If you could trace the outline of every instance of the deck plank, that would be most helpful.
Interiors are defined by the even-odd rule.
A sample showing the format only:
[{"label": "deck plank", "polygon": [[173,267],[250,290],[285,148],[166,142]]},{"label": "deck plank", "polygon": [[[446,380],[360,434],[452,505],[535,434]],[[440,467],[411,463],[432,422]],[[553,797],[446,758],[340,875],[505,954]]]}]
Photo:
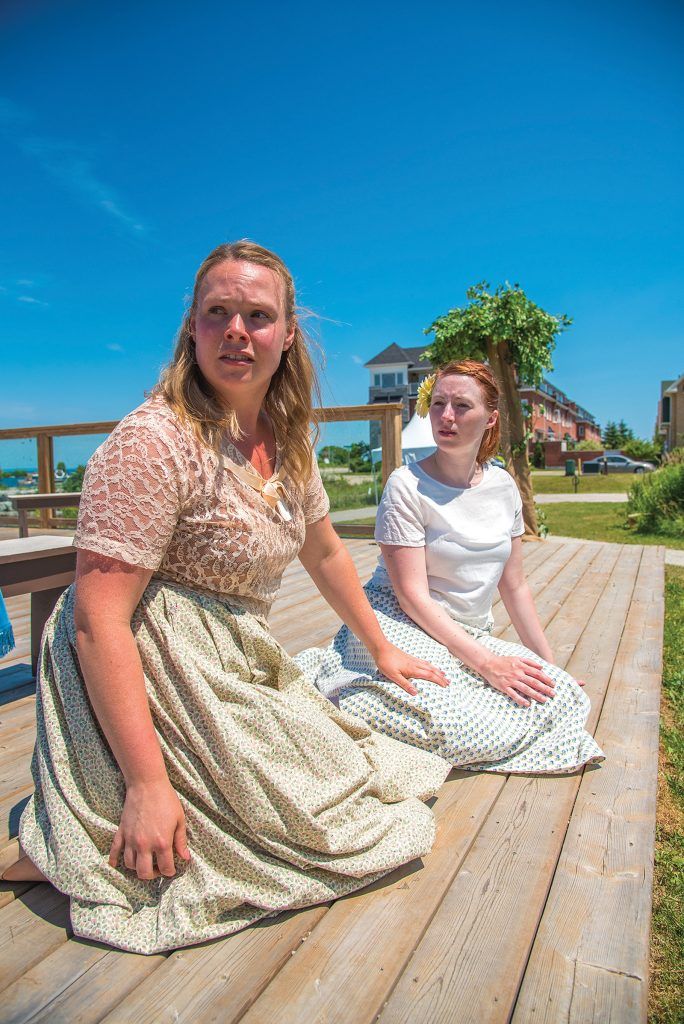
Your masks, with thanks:
[{"label": "deck plank", "polygon": [[81,1024],[95,1024],[164,962],[164,955],[142,956],[111,949],[103,945],[71,938],[59,946],[51,953],[20,976],[15,982],[2,992],[0,1004],[0,1018],[4,1024],[71,1024],[74,1020]]},{"label": "deck plank", "polygon": [[589,1020],[642,1021],[646,1019],[648,949],[657,776],[658,726],[663,618],[662,549],[646,549],[597,733],[608,758],[599,771],[585,772],[565,843],[516,1006],[515,1024],[526,1024],[528,1020],[581,1022]]},{"label": "deck plank", "polygon": [[503,788],[505,777],[454,772],[441,791],[435,806],[438,830],[435,846],[423,861],[406,865],[362,892],[337,901],[314,930],[306,944],[282,970],[242,1020],[244,1024],[295,1024],[300,1021],[324,1021],[329,1024],[353,1021],[360,1024],[374,1020],[434,914],[480,826]]},{"label": "deck plank", "polygon": [[[511,776],[433,921],[380,1018],[382,1024],[465,1021],[496,1022],[508,1020],[547,895],[579,783],[579,774],[559,777]],[[602,550],[574,588],[561,617],[552,621],[548,637],[557,649],[557,662],[579,677],[593,664],[593,684],[607,686],[639,562],[640,549],[628,554],[621,566],[615,548]],[[612,619],[605,612],[618,610],[614,605],[616,592],[622,595],[622,615]],[[601,706],[598,700],[588,725],[594,724]],[[595,660],[597,644],[601,649],[600,661]],[[606,636],[613,621],[620,625]],[[596,641],[589,638],[598,631]]]},{"label": "deck plank", "polygon": [[[201,1020],[214,1019],[223,1024],[240,1019],[260,992],[306,939],[312,928],[326,913],[328,907],[320,906],[281,916],[270,922],[256,925],[223,939],[172,953],[154,974],[146,980],[102,1020],[108,1024],[196,1024]],[[219,1016],[213,1017],[213,1008],[217,1001],[220,1005]]]},{"label": "deck plank", "polygon": [[[0,936],[9,928],[10,940],[0,947],[0,1019],[60,1022],[220,1022],[298,1024],[302,1020],[346,1024],[440,1021],[515,1021],[643,1021],[650,891],[657,726],[657,688],[661,639],[655,622],[662,609],[662,561],[636,547],[553,541],[524,546],[526,572],[558,662],[586,681],[593,705],[590,721],[610,758],[599,768],[567,777],[508,777],[490,774],[454,773],[437,799],[438,841],[420,871],[410,864],[366,890],[331,904],[285,915],[221,940],[159,957],[140,957],[70,938],[65,899],[45,885],[0,890]],[[274,634],[292,653],[311,644],[328,642],[340,625],[297,562],[287,570],[273,613]],[[0,790],[0,824],[30,787],[28,738],[33,728],[33,697],[24,697],[0,709]],[[378,549],[365,539],[346,542],[363,580],[371,575]],[[29,632],[26,598],[13,598],[19,644]],[[516,639],[501,601],[495,607],[495,634]],[[0,843],[0,862],[14,849]]]},{"label": "deck plank", "polygon": [[[324,920],[316,928],[305,949],[283,969],[245,1018],[245,1024],[280,1021],[314,1020],[327,1021],[372,1021],[378,1014],[431,918],[479,829],[499,797],[507,777],[481,774],[469,780],[473,788],[467,796],[476,800],[469,815],[455,809],[453,817],[441,809],[442,793],[437,801],[436,811],[439,824],[438,840],[422,871],[395,891],[382,888],[335,903]],[[588,573],[602,549],[588,550],[585,561],[565,574],[560,585],[577,587],[577,571]],[[597,593],[604,587],[617,559],[617,550],[604,554],[603,574],[587,575]],[[590,608],[587,586],[580,590],[577,611],[581,629]],[[556,607],[556,590],[551,585],[551,610]],[[556,564],[557,575],[562,571],[563,562]],[[552,572],[545,579],[552,585],[554,578]]]},{"label": "deck plank", "polygon": [[[0,910],[0,993],[59,946],[66,941],[70,933],[68,899],[45,882],[30,888],[22,896]],[[3,999],[0,994],[0,1008]]]}]

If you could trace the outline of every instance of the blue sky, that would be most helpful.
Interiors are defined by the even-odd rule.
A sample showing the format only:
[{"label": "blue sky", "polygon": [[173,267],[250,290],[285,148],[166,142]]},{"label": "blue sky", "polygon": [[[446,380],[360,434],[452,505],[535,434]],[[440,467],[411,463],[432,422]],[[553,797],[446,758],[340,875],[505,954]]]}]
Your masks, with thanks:
[{"label": "blue sky", "polygon": [[[327,404],[361,403],[368,397],[365,361],[388,344],[421,345],[423,328],[438,315],[465,301],[465,289],[479,280],[519,282],[544,309],[573,316],[576,323],[559,341],[552,380],[603,421],[624,418],[643,437],[652,433],[660,379],[684,373],[683,208],[684,8],[670,0],[467,4],[453,2],[235,5],[209,0],[194,4],[140,0],[108,5],[77,0],[11,1],[3,3],[0,30],[3,216],[0,220],[0,427],[119,418],[138,403],[167,358],[197,264],[217,242],[246,236],[278,250],[296,275],[301,303],[313,309],[327,362],[325,396]],[[9,465],[24,447],[0,443],[0,464]],[[351,425],[340,441],[362,436],[366,427]],[[73,441],[61,451],[68,461],[80,455]]]}]

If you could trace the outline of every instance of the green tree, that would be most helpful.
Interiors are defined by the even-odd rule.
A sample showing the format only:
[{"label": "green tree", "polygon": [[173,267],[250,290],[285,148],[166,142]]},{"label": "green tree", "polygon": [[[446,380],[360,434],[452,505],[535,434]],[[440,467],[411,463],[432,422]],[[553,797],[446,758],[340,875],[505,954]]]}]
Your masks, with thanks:
[{"label": "green tree", "polygon": [[630,441],[634,439],[634,433],[632,429],[628,427],[625,421],[621,419],[617,426],[617,430],[619,437],[619,447],[622,447]]},{"label": "green tree", "polygon": [[348,463],[349,455],[347,449],[341,446],[325,444],[319,451],[318,456],[319,463],[326,464],[332,466],[346,466]]},{"label": "green tree", "polygon": [[608,449],[618,449],[620,437],[617,426],[614,421],[607,421],[603,430],[602,437],[603,446]]},{"label": "green tree", "polygon": [[349,456],[349,467],[352,472],[370,472],[370,445],[361,441],[352,443],[348,446]]},{"label": "green tree", "polygon": [[469,305],[453,309],[435,320],[425,333],[434,333],[435,339],[425,354],[436,365],[443,365],[453,359],[470,358],[487,361],[501,389],[502,399],[501,432],[504,457],[521,493],[526,531],[539,536],[527,447],[531,432],[522,408],[517,385],[522,382],[536,386],[541,382],[544,372],[551,369],[556,336],[571,324],[571,319],[564,315],[556,316],[546,312],[529,299],[519,286],[506,284],[492,291],[485,281],[467,290]]},{"label": "green tree", "polygon": [[85,471],[85,466],[79,465],[75,471],[71,474],[69,476],[64,483],[63,491],[71,493],[82,491],[83,479]]}]

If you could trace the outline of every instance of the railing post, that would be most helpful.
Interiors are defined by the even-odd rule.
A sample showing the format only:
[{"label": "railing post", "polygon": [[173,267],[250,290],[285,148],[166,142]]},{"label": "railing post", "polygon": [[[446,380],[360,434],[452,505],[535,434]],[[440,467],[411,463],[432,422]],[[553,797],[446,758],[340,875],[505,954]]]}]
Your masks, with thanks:
[{"label": "railing post", "polygon": [[382,470],[382,480],[384,488],[392,471],[400,466],[402,462],[401,448],[402,416],[401,409],[382,409],[383,415],[381,422]]},{"label": "railing post", "polygon": [[[37,437],[38,477],[39,493],[54,493],[54,451],[52,434],[39,433]],[[46,508],[40,510],[40,518],[41,528],[48,529],[50,523],[51,509]]]}]

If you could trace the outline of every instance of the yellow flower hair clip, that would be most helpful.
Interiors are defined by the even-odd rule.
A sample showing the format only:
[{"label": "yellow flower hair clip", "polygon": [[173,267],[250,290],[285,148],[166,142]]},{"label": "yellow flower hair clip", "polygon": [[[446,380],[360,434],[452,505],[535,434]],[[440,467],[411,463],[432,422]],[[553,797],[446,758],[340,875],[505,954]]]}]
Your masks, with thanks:
[{"label": "yellow flower hair clip", "polygon": [[437,375],[434,373],[423,379],[418,388],[417,394],[416,411],[419,416],[424,418],[428,415],[431,402],[432,393]]}]

